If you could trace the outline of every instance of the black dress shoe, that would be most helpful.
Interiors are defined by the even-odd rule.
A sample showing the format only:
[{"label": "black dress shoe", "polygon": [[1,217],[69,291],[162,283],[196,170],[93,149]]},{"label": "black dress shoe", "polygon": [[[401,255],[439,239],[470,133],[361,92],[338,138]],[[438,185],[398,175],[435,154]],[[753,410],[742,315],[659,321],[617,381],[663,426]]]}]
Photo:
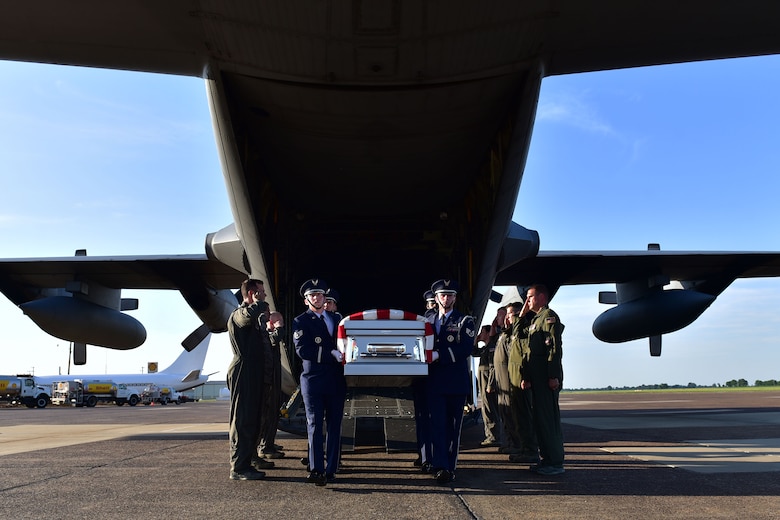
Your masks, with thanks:
[{"label": "black dress shoe", "polygon": [[435,475],[437,483],[441,484],[445,484],[454,481],[454,474],[447,470],[439,470]]},{"label": "black dress shoe", "polygon": [[327,482],[335,482],[336,478],[335,474],[326,474],[326,478]]},{"label": "black dress shoe", "polygon": [[423,457],[419,456],[414,460],[413,465],[413,466],[418,467],[422,466],[422,458]]},{"label": "black dress shoe", "polygon": [[314,471],[309,473],[306,479],[306,483],[313,483],[317,486],[325,486],[327,482],[327,478],[325,474]]},{"label": "black dress shoe", "polygon": [[421,464],[420,471],[423,473],[428,474],[433,472],[433,469],[431,463],[427,462]]}]

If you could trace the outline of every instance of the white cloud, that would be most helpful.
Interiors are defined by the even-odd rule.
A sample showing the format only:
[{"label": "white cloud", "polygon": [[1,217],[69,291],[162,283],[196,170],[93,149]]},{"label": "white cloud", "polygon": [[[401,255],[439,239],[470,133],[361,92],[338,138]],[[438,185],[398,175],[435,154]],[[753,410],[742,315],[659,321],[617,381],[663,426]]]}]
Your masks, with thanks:
[{"label": "white cloud", "polygon": [[589,132],[613,136],[617,134],[613,128],[598,112],[594,105],[587,102],[586,96],[561,92],[553,92],[546,95],[540,102],[537,112],[537,122],[551,122],[565,124]]}]

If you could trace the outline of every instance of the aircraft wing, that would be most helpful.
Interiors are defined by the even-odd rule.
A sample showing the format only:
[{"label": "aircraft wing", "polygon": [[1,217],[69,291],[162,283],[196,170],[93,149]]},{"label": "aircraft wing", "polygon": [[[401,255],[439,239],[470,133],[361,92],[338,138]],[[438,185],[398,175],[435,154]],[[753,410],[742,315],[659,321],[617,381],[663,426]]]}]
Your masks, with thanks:
[{"label": "aircraft wing", "polygon": [[716,252],[686,251],[540,251],[537,256],[524,259],[498,273],[495,285],[528,285],[534,283],[544,283],[553,289],[565,285],[613,283],[628,282],[639,278],[663,275],[672,280],[698,280],[729,279],[729,283],[737,278],[774,277],[780,276],[780,252]]},{"label": "aircraft wing", "polygon": [[139,256],[93,257],[83,256],[46,258],[0,259],[0,291],[17,306],[39,297],[41,290],[63,288],[70,283],[80,280],[94,282],[105,287],[119,289],[179,289],[186,290],[198,287],[209,287],[213,289],[237,289],[246,275],[204,255],[194,254],[163,256],[149,255]]},{"label": "aircraft wing", "polygon": [[519,287],[519,293],[524,293],[523,287],[535,283],[544,283],[553,295],[561,285],[616,283],[616,291],[599,293],[599,302],[615,305],[597,317],[593,324],[593,334],[604,342],[616,343],[649,337],[651,356],[661,356],[661,335],[678,330],[696,320],[736,278],[775,277],[780,275],[780,252],[700,252],[662,251],[655,248],[647,251],[585,252],[540,252],[537,256],[524,259],[501,271],[497,278],[496,285],[511,285]]},{"label": "aircraft wing", "polygon": [[121,289],[177,289],[203,323],[182,344],[187,350],[192,349],[211,332],[225,331],[228,316],[238,303],[233,291],[247,275],[203,255],[89,257],[81,253],[74,257],[48,258],[0,259],[0,291],[14,303],[40,327],[49,334],[77,344],[80,355],[76,359],[85,363],[85,345],[90,344],[123,350],[135,348],[146,340],[146,332],[142,324],[122,311],[138,309],[138,300],[121,298]]}]

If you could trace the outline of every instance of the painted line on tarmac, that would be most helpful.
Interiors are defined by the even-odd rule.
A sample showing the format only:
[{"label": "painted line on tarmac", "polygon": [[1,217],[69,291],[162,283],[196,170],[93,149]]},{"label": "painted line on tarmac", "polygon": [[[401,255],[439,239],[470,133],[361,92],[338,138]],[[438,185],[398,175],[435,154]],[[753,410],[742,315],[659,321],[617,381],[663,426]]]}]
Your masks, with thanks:
[{"label": "painted line on tarmac", "polygon": [[726,439],[685,441],[685,445],[654,447],[601,447],[604,451],[645,461],[704,474],[727,473],[780,472],[780,438],[769,438],[765,439]]},{"label": "painted line on tarmac", "polygon": [[722,427],[740,426],[748,428],[752,425],[780,425],[780,412],[726,413],[671,413],[663,411],[649,412],[628,413],[612,416],[580,417],[562,417],[562,422],[584,427],[602,430],[621,430],[634,429],[638,430],[671,428]]},{"label": "painted line on tarmac", "polygon": [[69,425],[20,425],[4,427],[0,427],[0,456],[102,441],[131,436],[154,434],[177,433],[214,433],[227,432],[227,425],[223,423],[193,424],[117,424],[113,425],[99,424]]}]

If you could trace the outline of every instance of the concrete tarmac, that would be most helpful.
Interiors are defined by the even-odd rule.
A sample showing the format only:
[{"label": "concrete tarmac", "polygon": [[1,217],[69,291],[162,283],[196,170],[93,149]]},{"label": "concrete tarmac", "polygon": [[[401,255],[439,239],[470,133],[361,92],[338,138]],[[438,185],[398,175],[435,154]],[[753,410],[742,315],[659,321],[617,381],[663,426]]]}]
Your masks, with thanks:
[{"label": "concrete tarmac", "polygon": [[561,400],[566,448],[566,474],[552,478],[532,474],[525,465],[512,464],[494,448],[481,448],[482,424],[464,429],[457,481],[443,487],[413,467],[414,453],[387,454],[381,446],[358,446],[353,453],[346,453],[336,481],[322,488],[303,482],[306,472],[299,459],[305,455],[306,439],[280,432],[278,439],[288,457],[278,460],[264,481],[232,481],[228,479],[227,402],[197,402],[179,406],[68,408],[0,408],[0,512],[15,519],[72,517],[124,519],[243,518],[306,519],[473,519],[736,518],[767,519],[780,517],[780,390],[753,392],[687,392],[670,390],[660,393],[563,393]]}]

